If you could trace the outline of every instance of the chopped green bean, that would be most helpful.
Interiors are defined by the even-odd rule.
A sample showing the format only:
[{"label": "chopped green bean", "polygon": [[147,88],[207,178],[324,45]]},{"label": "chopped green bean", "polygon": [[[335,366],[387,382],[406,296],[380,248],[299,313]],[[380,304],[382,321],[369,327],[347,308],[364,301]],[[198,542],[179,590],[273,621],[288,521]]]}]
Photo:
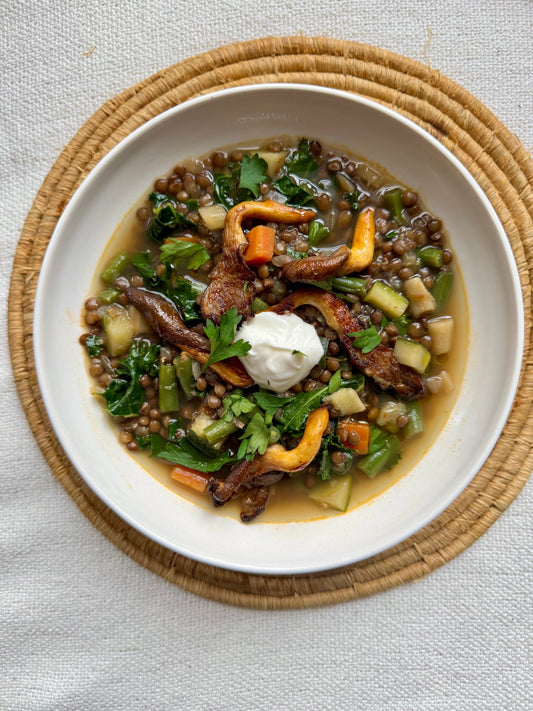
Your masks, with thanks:
[{"label": "chopped green bean", "polygon": [[100,301],[104,304],[108,305],[116,302],[119,296],[120,296],[120,292],[116,289],[112,288],[107,288],[100,293],[98,297]]},{"label": "chopped green bean", "polygon": [[436,277],[431,293],[436,302],[435,312],[439,312],[445,307],[451,288],[453,281],[453,276],[452,272],[440,272]]},{"label": "chopped green bean", "polygon": [[416,402],[409,402],[404,404],[407,406],[408,423],[402,431],[404,438],[407,439],[420,434],[424,432],[424,424],[422,410],[420,403],[415,401]]},{"label": "chopped green bean", "polygon": [[373,478],[383,470],[393,459],[399,455],[400,451],[400,441],[395,437],[388,437],[383,445],[380,449],[373,453],[366,455],[359,460],[357,466],[368,478]]},{"label": "chopped green bean", "polygon": [[239,428],[231,422],[227,422],[223,420],[218,420],[210,425],[204,430],[204,434],[210,444],[215,445],[220,443],[230,435],[237,431]]},{"label": "chopped green bean", "polygon": [[398,225],[405,225],[407,221],[406,211],[404,210],[401,198],[402,194],[401,188],[394,188],[386,191],[384,194],[384,201],[387,208],[390,211],[391,215]]},{"label": "chopped green bean", "polygon": [[178,411],[179,404],[176,373],[173,364],[161,364],[159,368],[159,410],[164,413]]},{"label": "chopped green bean", "polygon": [[332,279],[332,285],[333,289],[349,293],[354,293],[360,296],[364,296],[366,293],[366,279],[357,277],[340,277]]},{"label": "chopped green bean", "polygon": [[122,273],[129,262],[129,256],[125,253],[120,253],[113,258],[102,271],[101,276],[102,281],[110,284]]},{"label": "chopped green bean", "polygon": [[419,248],[416,253],[424,265],[431,267],[438,268],[442,267],[443,261],[443,250],[431,245],[426,245],[426,246]]},{"label": "chopped green bean", "polygon": [[198,394],[196,389],[192,366],[193,361],[190,357],[183,353],[178,357],[174,358],[173,365],[182,390],[186,398],[190,399],[194,397]]}]

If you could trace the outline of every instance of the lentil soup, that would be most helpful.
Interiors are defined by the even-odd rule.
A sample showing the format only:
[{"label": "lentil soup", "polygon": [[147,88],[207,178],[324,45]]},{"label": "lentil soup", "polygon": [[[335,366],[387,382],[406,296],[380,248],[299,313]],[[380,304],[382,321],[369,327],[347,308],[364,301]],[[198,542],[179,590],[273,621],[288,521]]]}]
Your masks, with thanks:
[{"label": "lentil soup", "polygon": [[80,339],[86,349],[93,386],[117,427],[119,441],[163,484],[200,505],[251,521],[308,520],[345,511],[383,492],[411,469],[442,430],[455,399],[464,366],[467,337],[466,308],[462,282],[441,220],[426,210],[418,195],[373,164],[312,139],[280,138],[251,146],[216,150],[203,158],[182,161],[168,175],[155,179],[152,190],[125,219],[108,245],[82,313],[85,330]]}]

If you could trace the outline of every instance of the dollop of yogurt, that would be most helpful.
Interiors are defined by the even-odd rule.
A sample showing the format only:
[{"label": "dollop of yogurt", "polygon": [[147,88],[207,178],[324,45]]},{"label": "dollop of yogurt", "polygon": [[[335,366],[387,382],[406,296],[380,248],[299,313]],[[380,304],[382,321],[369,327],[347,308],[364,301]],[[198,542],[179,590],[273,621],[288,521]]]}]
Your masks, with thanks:
[{"label": "dollop of yogurt", "polygon": [[277,393],[285,391],[304,379],[323,356],[323,347],[314,327],[304,321],[295,314],[280,315],[272,312],[264,311],[249,319],[238,329],[235,338],[244,340],[251,344],[251,349],[240,359],[251,378],[259,385]]}]

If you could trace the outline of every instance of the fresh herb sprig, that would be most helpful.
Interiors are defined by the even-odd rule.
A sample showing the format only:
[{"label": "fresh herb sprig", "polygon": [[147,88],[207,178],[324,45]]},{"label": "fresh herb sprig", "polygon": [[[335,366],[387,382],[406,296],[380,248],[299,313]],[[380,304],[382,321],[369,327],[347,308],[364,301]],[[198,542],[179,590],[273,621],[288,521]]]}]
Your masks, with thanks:
[{"label": "fresh herb sprig", "polygon": [[211,352],[209,358],[204,366],[204,370],[212,364],[234,356],[245,356],[252,346],[250,344],[240,339],[234,343],[236,329],[242,318],[234,306],[222,315],[220,326],[216,326],[209,318],[204,328],[204,332],[209,339],[211,346]]}]

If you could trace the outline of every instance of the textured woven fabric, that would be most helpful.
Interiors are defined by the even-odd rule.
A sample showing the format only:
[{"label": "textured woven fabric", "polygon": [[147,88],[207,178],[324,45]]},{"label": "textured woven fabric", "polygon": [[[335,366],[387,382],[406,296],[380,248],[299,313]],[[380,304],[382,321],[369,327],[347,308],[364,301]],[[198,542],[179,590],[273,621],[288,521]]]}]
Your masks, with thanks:
[{"label": "textured woven fabric", "polygon": [[[0,575],[0,708],[9,710],[192,709],[342,709],[420,710],[529,709],[533,706],[531,598],[531,483],[488,532],[461,556],[421,581],[370,598],[328,608],[291,612],[261,612],[231,608],[193,596],[146,571],[122,553],[88,522],[52,475],[34,441],[14,389],[5,337],[1,342],[0,386],[6,408],[3,412]],[[274,0],[236,0],[189,3],[84,1],[4,2],[0,14],[1,97],[0,112],[0,168],[3,214],[0,224],[0,294],[5,304],[12,259],[23,220],[42,181],[63,146],[104,100],[161,68],[221,44],[268,35],[309,34],[368,42],[431,64],[479,97],[529,148],[533,148],[533,5],[529,0],[458,2],[386,0],[367,6],[346,1],[326,0],[317,6],[298,0],[284,6]]]}]

